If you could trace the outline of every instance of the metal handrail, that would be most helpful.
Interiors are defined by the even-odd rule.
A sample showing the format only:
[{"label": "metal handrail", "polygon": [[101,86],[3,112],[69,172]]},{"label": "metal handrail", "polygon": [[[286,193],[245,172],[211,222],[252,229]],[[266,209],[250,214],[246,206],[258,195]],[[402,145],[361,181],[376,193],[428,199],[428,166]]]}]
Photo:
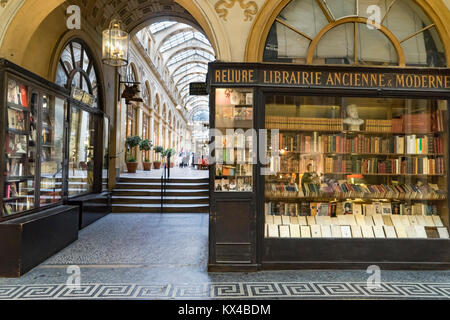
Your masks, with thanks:
[{"label": "metal handrail", "polygon": [[163,168],[163,174],[161,178],[161,215],[164,211],[164,198],[166,194],[167,190],[167,185],[168,181],[170,178],[170,155],[167,156],[167,161]]}]

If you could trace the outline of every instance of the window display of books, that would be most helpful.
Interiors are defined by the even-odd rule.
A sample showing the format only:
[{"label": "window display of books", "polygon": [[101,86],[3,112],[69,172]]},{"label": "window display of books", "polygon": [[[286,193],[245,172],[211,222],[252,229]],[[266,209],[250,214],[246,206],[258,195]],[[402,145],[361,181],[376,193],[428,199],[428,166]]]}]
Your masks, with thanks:
[{"label": "window display of books", "polygon": [[28,93],[28,87],[12,79],[8,79],[7,107],[7,120],[5,150],[5,179],[2,203],[3,203],[3,214],[9,215],[33,209],[35,207],[34,198],[34,184],[36,147],[36,114],[37,100],[34,94],[29,100]]},{"label": "window display of books", "polygon": [[[323,97],[296,97],[273,96],[266,98],[266,129],[279,129],[279,136],[268,137],[270,167],[270,175],[265,177],[265,237],[388,238],[448,238],[448,225],[447,168],[448,164],[447,106],[447,101],[355,98],[342,98],[343,106],[327,105]],[[279,152],[272,150],[274,142],[278,143]],[[313,100],[318,106],[310,104]]]},{"label": "window display of books", "polygon": [[214,188],[215,192],[253,192],[253,171],[254,143],[253,133],[248,130],[253,128],[253,91],[248,89],[235,89],[216,89],[216,109],[215,126],[218,131],[219,129],[222,136],[215,134],[215,145],[214,154],[216,166],[215,173],[215,183]]}]

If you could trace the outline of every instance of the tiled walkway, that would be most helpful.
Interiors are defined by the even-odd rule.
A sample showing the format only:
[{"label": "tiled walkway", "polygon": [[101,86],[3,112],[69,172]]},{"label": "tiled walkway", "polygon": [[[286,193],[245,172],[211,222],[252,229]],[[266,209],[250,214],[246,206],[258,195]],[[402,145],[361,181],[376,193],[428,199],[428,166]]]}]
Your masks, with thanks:
[{"label": "tiled walkway", "polygon": [[[78,241],[19,279],[0,279],[0,299],[72,299],[76,298],[113,299],[248,299],[259,298],[282,299],[335,299],[358,298],[368,299],[387,298],[431,298],[450,299],[450,271],[425,272],[381,271],[382,288],[370,289],[366,283],[368,275],[365,271],[281,271],[250,273],[207,273],[208,235],[208,214],[180,214],[168,215],[146,214],[116,214],[110,215],[81,231]],[[72,288],[66,284],[70,276],[66,269],[72,265],[79,266],[81,270],[81,288]]]}]

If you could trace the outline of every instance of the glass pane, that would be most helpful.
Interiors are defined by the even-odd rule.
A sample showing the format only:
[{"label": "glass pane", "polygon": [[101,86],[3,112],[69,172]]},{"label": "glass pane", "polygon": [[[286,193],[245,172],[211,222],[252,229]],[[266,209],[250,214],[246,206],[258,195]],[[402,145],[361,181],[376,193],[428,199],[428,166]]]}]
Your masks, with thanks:
[{"label": "glass pane", "polygon": [[299,0],[295,1],[291,1],[283,10],[278,17],[280,19],[299,30],[305,34],[313,38],[318,34],[320,30],[328,24],[328,21],[316,1],[306,0]]},{"label": "glass pane", "polygon": [[41,206],[51,204],[60,201],[62,197],[63,152],[64,144],[64,135],[65,101],[58,98],[53,98],[46,96],[42,96],[42,125],[41,146],[42,150],[41,155],[41,171],[40,200]]},{"label": "glass pane", "polygon": [[[381,19],[385,16],[387,9],[392,2],[393,0],[376,1],[372,0],[358,0],[358,15],[362,17],[375,19],[375,15],[379,13],[380,14],[379,18],[379,22],[381,22]],[[374,10],[378,10],[379,8],[379,12]]]},{"label": "glass pane", "polygon": [[323,2],[326,4],[336,20],[343,17],[348,16],[356,15],[356,1],[358,0],[324,0]]},{"label": "glass pane", "polygon": [[409,66],[417,66],[422,67],[426,66],[433,67],[446,67],[446,60],[444,48],[436,28],[432,28],[427,30],[420,34],[405,41],[401,44],[405,53],[406,63]]},{"label": "glass pane", "polygon": [[68,45],[64,50],[61,55],[61,59],[64,63],[69,73],[74,69],[72,59],[72,55],[70,49],[70,45]]},{"label": "glass pane", "polygon": [[94,179],[93,175],[94,163],[94,141],[95,135],[94,118],[87,112],[72,108],[71,131],[69,153],[70,160],[69,167],[69,196],[75,195],[92,191]]},{"label": "glass pane", "polygon": [[73,52],[75,60],[76,66],[78,68],[80,68],[81,64],[81,51],[82,49],[81,44],[80,44],[76,42],[71,42],[73,48]]},{"label": "glass pane", "polygon": [[265,48],[264,59],[265,62],[281,62],[302,64],[306,62],[307,51],[310,44],[310,40],[295,32],[280,23],[275,23],[270,31]]},{"label": "glass pane", "polygon": [[265,178],[265,237],[276,238],[448,238],[449,217],[447,201],[448,135],[448,108],[447,101],[382,98],[283,96],[266,96],[266,128],[272,130],[267,138],[269,162]]},{"label": "glass pane", "polygon": [[398,65],[398,55],[392,43],[383,33],[376,29],[371,29],[365,24],[358,24],[358,51],[357,55],[359,64],[366,65],[383,65],[387,66],[394,65]]},{"label": "glass pane", "polygon": [[354,64],[354,23],[349,23],[347,24],[343,24],[336,27],[327,32],[322,38],[317,46],[314,64]]},{"label": "glass pane", "polygon": [[102,190],[108,190],[108,179],[109,157],[109,120],[108,118],[104,118],[104,122],[103,141],[103,146],[104,148],[103,153],[104,157],[103,161],[102,180]]},{"label": "glass pane", "polygon": [[83,69],[86,73],[89,66],[90,60],[88,55],[86,51],[84,49],[83,52]]},{"label": "glass pane", "polygon": [[8,79],[7,106],[7,124],[6,128],[5,155],[5,179],[3,195],[3,215],[10,215],[30,210],[35,207],[35,187],[34,182],[35,178],[36,156],[36,133],[38,102],[38,95],[33,93],[29,101],[29,96],[30,92],[28,87],[12,79]]},{"label": "glass pane", "polygon": [[[216,165],[215,188],[215,192],[251,192],[253,189],[253,168],[255,152],[254,147],[253,124],[253,91],[250,89],[216,89],[216,115],[215,157]],[[207,167],[208,163],[206,159],[199,159],[198,166]]]},{"label": "glass pane", "polygon": [[63,68],[60,62],[58,65],[56,76],[56,84],[57,84],[63,87],[66,87],[68,78],[67,77],[66,73],[65,73]]}]

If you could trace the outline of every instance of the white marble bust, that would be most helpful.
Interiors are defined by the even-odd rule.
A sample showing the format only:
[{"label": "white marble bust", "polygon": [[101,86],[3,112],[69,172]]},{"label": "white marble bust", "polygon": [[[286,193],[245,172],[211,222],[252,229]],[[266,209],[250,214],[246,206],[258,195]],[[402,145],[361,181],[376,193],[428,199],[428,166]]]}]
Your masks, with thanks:
[{"label": "white marble bust", "polygon": [[359,118],[357,106],[354,104],[352,104],[347,106],[346,111],[347,115],[347,119],[346,117],[343,122],[348,125],[350,130],[358,131],[360,130],[360,126],[364,123],[364,120]]}]

